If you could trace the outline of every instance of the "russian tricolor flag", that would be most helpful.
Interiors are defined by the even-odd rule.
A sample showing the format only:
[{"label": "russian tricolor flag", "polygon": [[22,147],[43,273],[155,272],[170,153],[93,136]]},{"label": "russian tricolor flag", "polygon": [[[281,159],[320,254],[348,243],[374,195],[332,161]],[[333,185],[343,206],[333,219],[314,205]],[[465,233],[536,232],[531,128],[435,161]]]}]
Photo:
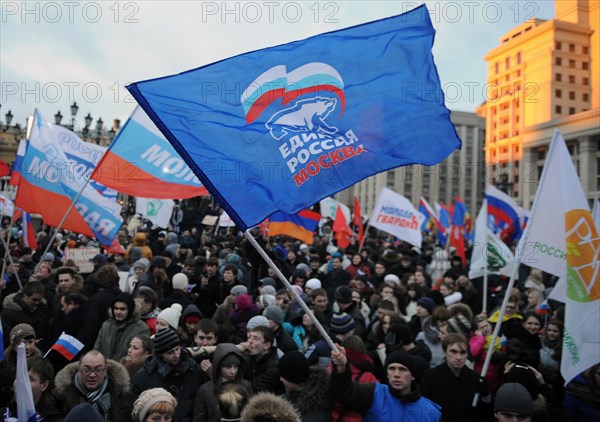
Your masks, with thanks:
[{"label": "russian tricolor flag", "polygon": [[21,169],[27,145],[25,140],[20,140],[15,160],[12,167],[11,172],[11,177],[8,185],[14,186],[18,186],[21,176]]},{"label": "russian tricolor flag", "polygon": [[74,359],[80,351],[84,348],[84,344],[74,337],[67,334],[63,332],[60,336],[56,342],[50,349],[56,351],[70,361]]},{"label": "russian tricolor flag", "polygon": [[313,244],[313,234],[317,227],[321,217],[319,213],[307,210],[305,210],[293,215],[280,211],[273,213],[269,218],[269,226],[268,233],[269,237],[280,235],[287,235],[302,241],[307,244]]},{"label": "russian tricolor flag", "polygon": [[488,203],[488,215],[489,223],[493,225],[490,227],[495,234],[499,234],[500,238],[506,243],[521,236],[522,230],[519,214],[520,208],[512,198],[505,193],[490,185],[486,186],[485,196]]}]

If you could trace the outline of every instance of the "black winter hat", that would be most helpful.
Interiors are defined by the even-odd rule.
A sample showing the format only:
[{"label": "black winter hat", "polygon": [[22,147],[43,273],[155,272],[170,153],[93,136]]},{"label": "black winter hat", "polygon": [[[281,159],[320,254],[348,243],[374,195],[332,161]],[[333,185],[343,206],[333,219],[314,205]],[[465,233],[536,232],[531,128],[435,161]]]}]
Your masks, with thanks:
[{"label": "black winter hat", "polygon": [[310,375],[310,367],[307,359],[300,351],[289,351],[280,358],[278,366],[281,378],[295,384],[302,384],[308,380]]},{"label": "black winter hat", "polygon": [[135,309],[135,301],[132,295],[126,292],[120,292],[111,303],[111,312],[114,319],[114,313],[113,308],[116,302],[122,302],[126,304],[128,308],[128,314],[126,320],[130,319]]},{"label": "black winter hat", "polygon": [[153,338],[154,346],[154,353],[158,356],[174,348],[179,345],[180,340],[176,332],[170,328],[166,328],[157,332]]},{"label": "black winter hat", "polygon": [[414,376],[416,368],[415,369],[415,364],[414,360],[411,355],[404,351],[397,350],[393,352],[387,356],[385,363],[385,367],[386,371],[390,364],[395,363],[400,364],[406,367],[411,373]]},{"label": "black winter hat", "polygon": [[335,301],[341,304],[348,304],[352,303],[352,291],[349,287],[345,285],[341,285],[336,289],[335,294]]}]

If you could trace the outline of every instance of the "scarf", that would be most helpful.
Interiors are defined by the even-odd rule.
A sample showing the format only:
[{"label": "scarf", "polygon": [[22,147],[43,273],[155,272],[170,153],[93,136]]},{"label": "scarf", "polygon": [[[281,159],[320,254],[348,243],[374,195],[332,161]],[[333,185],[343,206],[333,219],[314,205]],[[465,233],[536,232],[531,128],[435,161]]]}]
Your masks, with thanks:
[{"label": "scarf", "polygon": [[97,390],[89,391],[82,385],[79,377],[79,373],[76,373],[74,377],[74,386],[84,397],[86,401],[92,404],[94,408],[98,413],[106,422],[110,421],[110,414],[109,412],[111,404],[110,399],[110,394],[106,391],[108,386],[108,376],[106,376],[101,386]]}]

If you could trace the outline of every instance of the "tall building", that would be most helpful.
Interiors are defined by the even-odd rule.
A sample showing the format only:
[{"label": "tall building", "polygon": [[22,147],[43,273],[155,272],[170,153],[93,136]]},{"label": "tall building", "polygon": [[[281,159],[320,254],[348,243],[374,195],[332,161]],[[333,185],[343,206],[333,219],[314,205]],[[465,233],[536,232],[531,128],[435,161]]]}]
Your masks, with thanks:
[{"label": "tall building", "polygon": [[485,137],[485,120],[473,113],[454,111],[451,114],[451,119],[455,126],[459,137],[462,141],[462,150],[456,150],[444,161],[434,166],[413,165],[394,169],[374,175],[358,183],[351,188],[338,194],[338,200],[345,203],[351,204],[352,196],[356,195],[359,199],[363,215],[368,215],[374,207],[379,193],[383,187],[387,187],[405,196],[417,207],[421,196],[425,197],[432,205],[436,202],[449,203],[458,194],[472,213],[476,212],[482,200],[485,183],[485,170],[483,150]]},{"label": "tall building", "polygon": [[555,18],[550,20],[532,19],[516,27],[501,37],[499,46],[490,51],[485,58],[488,64],[487,82],[489,87],[487,100],[478,110],[478,114],[486,119],[485,161],[491,170],[490,177],[527,209],[532,205],[538,180],[555,127],[562,131],[589,199],[600,191],[600,67],[599,46],[600,4],[597,0],[555,0]]}]

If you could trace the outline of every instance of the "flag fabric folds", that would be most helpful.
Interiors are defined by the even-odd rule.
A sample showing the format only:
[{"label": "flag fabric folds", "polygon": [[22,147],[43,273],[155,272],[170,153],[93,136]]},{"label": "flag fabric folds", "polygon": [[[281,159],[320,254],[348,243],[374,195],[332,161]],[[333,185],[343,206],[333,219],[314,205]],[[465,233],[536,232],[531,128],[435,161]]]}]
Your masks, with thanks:
[{"label": "flag fabric folds", "polygon": [[507,243],[514,239],[519,239],[522,233],[520,217],[520,208],[510,196],[491,185],[487,185],[485,191],[485,197],[488,203],[488,219],[489,223],[492,227],[493,232],[498,235],[501,239]]},{"label": "flag fabric folds", "polygon": [[160,132],[142,109],[138,106],[114,139],[107,152],[99,163],[92,175],[93,179],[105,185],[124,193],[138,197],[165,199],[181,199],[207,195],[206,189],[171,145]]},{"label": "flag fabric folds", "polygon": [[343,212],[342,211],[341,207],[338,207],[335,219],[333,223],[332,230],[335,234],[335,238],[338,246],[345,249],[349,246],[353,233],[348,224],[348,222]]},{"label": "flag fabric folds", "polygon": [[2,195],[0,195],[0,214],[4,216],[12,216],[15,210],[14,203],[11,199],[6,196]]},{"label": "flag fabric folds", "polygon": [[4,338],[3,327],[2,322],[0,317],[0,360],[1,362],[4,358],[4,348],[5,350],[4,343]]},{"label": "flag fabric folds", "polygon": [[386,232],[395,236],[403,240],[420,248],[422,241],[422,233],[420,229],[424,216],[416,210],[412,204],[408,199],[388,188],[383,188],[379,195],[377,202],[371,214],[369,222],[370,226]]},{"label": "flag fabric folds", "polygon": [[466,226],[467,210],[464,204],[459,197],[455,197],[452,212],[450,234],[449,245],[456,247],[456,256],[460,256],[463,266],[466,266],[466,255],[465,238]]},{"label": "flag fabric folds", "polygon": [[[28,212],[41,214],[46,224],[57,227],[60,223],[71,203],[82,189],[85,182],[74,169],[74,163],[67,159],[54,135],[50,125],[45,122],[40,113],[36,109],[23,164],[21,178],[15,201],[15,205]],[[104,245],[110,245],[115,237],[123,221],[120,215],[121,208],[119,204],[104,197],[88,184],[83,191],[63,225],[65,229],[95,237]]]},{"label": "flag fabric folds", "polygon": [[131,84],[127,88],[181,156],[242,230],[254,226],[279,209],[291,215],[310,206],[322,198],[344,189],[369,176],[395,167],[417,163],[431,165],[438,163],[461,145],[447,109],[431,50],[435,33],[426,6],[421,6],[404,14],[278,46],[244,54],[179,74]]},{"label": "flag fabric folds", "polygon": [[11,170],[9,166],[2,160],[0,160],[0,178],[9,177],[11,173]]},{"label": "flag fabric folds", "polygon": [[487,216],[486,212],[487,204],[485,198],[475,223],[474,242],[469,271],[468,275],[470,279],[482,277],[487,269],[488,274],[501,274],[510,277],[516,264],[513,254],[506,244],[492,232],[487,223]]},{"label": "flag fabric folds", "polygon": [[17,351],[17,360],[15,386],[15,392],[17,407],[18,422],[37,422],[36,410],[34,404],[32,389],[27,366],[27,361],[25,349],[25,345],[22,341],[18,346]]},{"label": "flag fabric folds", "polygon": [[23,231],[22,233],[23,245],[32,249],[32,250],[36,250],[38,246],[36,237],[32,222],[31,215],[26,212],[22,212],[22,223]]},{"label": "flag fabric folds", "polygon": [[63,332],[58,339],[50,349],[56,351],[68,360],[71,361],[76,357],[85,345],[76,338]]},{"label": "flag fabric folds", "polygon": [[309,210],[303,210],[297,214],[291,215],[280,211],[272,214],[269,219],[268,228],[268,236],[286,235],[299,240],[307,244],[312,244],[314,234],[320,220],[320,214]]},{"label": "flag fabric folds", "polygon": [[358,197],[354,196],[354,219],[353,224],[357,230],[359,245],[363,246],[364,234],[364,228],[362,216],[359,202]]},{"label": "flag fabric folds", "polygon": [[537,190],[530,219],[517,248],[517,258],[521,262],[559,276],[563,281],[556,285],[555,290],[562,287],[565,304],[565,325],[561,366],[561,372],[566,384],[583,371],[600,361],[600,331],[597,326],[600,319],[600,241],[584,192],[562,135],[555,130]]},{"label": "flag fabric folds", "polygon": [[173,212],[174,204],[174,200],[166,199],[136,198],[136,213],[141,214],[143,218],[149,219],[155,225],[161,228],[167,228]]},{"label": "flag fabric folds", "polygon": [[15,161],[13,163],[11,171],[11,177],[8,185],[14,186],[18,186],[20,180],[21,174],[21,169],[27,145],[26,140],[20,140],[16,155]]},{"label": "flag fabric folds", "polygon": [[351,218],[351,212],[349,207],[333,198],[329,197],[319,200],[319,205],[321,216],[325,218],[329,218],[334,221],[337,214],[338,208],[342,208],[341,209],[348,222]]}]

